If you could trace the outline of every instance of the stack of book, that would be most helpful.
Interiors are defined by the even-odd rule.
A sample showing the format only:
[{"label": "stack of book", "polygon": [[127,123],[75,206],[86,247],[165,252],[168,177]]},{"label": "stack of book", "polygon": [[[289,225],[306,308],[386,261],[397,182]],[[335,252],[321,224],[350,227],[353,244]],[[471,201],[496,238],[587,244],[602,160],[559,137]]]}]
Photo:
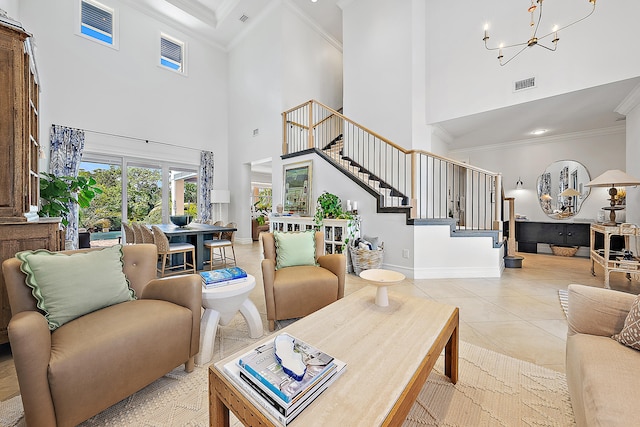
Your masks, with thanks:
[{"label": "stack of book", "polygon": [[242,269],[238,267],[231,267],[220,269],[200,272],[204,288],[212,288],[245,281],[247,280],[247,273]]},{"label": "stack of book", "polygon": [[291,337],[294,341],[294,350],[302,355],[303,360],[307,368],[302,380],[298,381],[286,374],[276,358],[273,340],[254,349],[238,358],[224,365],[224,371],[246,394],[250,396],[270,415],[286,426],[345,371],[346,364],[332,357],[310,345],[296,338]]}]

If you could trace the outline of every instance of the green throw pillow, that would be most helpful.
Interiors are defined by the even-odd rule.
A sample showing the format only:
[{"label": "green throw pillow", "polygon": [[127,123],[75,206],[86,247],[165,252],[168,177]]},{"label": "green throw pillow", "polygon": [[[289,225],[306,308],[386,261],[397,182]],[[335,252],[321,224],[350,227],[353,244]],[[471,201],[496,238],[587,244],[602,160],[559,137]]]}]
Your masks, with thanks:
[{"label": "green throw pillow", "polygon": [[52,331],[70,321],[83,315],[117,303],[135,299],[135,294],[123,272],[122,245],[117,245],[100,250],[71,254],[54,253],[46,250],[26,251],[21,252],[15,255],[22,262],[21,269],[27,276],[26,281],[37,301],[37,307],[43,311]]},{"label": "green throw pillow", "polygon": [[314,230],[302,232],[274,232],[274,237],[276,249],[276,270],[281,268],[304,265],[316,265],[316,261],[315,234]]}]

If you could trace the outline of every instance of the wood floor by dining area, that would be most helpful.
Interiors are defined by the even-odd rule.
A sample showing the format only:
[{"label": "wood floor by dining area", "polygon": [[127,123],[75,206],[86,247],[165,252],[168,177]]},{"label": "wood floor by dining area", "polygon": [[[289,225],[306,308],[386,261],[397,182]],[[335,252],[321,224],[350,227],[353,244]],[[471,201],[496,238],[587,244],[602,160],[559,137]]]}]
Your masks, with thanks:
[{"label": "wood floor by dining area", "polygon": [[[501,278],[453,279],[407,279],[400,284],[389,288],[389,299],[399,292],[458,306],[460,310],[460,340],[561,372],[565,371],[565,347],[567,323],[558,299],[558,292],[573,282],[602,288],[603,278],[602,269],[596,265],[596,278],[590,274],[590,260],[585,258],[564,257],[542,254],[520,254],[525,257],[522,269],[506,269]],[[257,285],[250,296],[261,314],[266,313],[260,266],[260,249],[257,241],[252,244],[236,244],[235,248],[239,266],[256,277]],[[9,345],[0,345],[0,400],[6,400],[19,394],[19,390]],[[636,294],[640,293],[640,282],[627,280],[622,273],[611,273],[611,288]],[[367,285],[367,282],[350,273],[346,278],[345,294],[351,293]]]}]

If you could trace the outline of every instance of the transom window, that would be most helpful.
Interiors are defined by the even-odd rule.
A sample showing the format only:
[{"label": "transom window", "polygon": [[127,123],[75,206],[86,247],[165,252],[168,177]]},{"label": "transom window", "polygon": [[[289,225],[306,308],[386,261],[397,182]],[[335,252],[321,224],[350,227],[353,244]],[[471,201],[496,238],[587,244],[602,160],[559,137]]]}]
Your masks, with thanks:
[{"label": "transom window", "polygon": [[117,47],[116,38],[116,20],[115,10],[111,8],[93,0],[80,0],[80,34],[86,37],[113,47]]},{"label": "transom window", "polygon": [[184,42],[178,40],[165,34],[161,34],[160,59],[160,65],[181,73],[184,73],[184,66],[185,46]]}]

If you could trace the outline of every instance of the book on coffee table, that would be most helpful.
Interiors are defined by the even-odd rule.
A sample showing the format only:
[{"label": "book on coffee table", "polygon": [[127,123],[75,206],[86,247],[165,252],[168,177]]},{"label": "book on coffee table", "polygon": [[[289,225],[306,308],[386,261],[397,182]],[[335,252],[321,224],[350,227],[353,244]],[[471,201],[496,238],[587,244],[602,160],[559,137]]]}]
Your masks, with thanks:
[{"label": "book on coffee table", "polygon": [[287,407],[292,405],[306,393],[310,391],[317,382],[322,379],[324,374],[335,365],[333,357],[296,338],[292,337],[294,344],[294,351],[302,356],[302,360],[306,367],[306,371],[300,382],[287,374],[276,358],[273,339],[240,357],[238,363],[242,370],[254,383],[266,389],[269,394],[283,402]]},{"label": "book on coffee table", "polygon": [[204,271],[200,272],[204,287],[209,288],[227,285],[240,282],[247,280],[247,272],[238,267],[230,267],[228,268],[220,269],[209,271]]},{"label": "book on coffee table", "polygon": [[345,372],[346,363],[334,358],[334,366],[332,370],[307,393],[299,400],[295,404],[285,408],[285,403],[275,398],[255,383],[246,377],[239,365],[239,358],[225,364],[223,370],[239,389],[243,391],[245,395],[250,397],[254,402],[256,406],[285,426],[292,422],[299,414],[319,396],[340,376]]}]

